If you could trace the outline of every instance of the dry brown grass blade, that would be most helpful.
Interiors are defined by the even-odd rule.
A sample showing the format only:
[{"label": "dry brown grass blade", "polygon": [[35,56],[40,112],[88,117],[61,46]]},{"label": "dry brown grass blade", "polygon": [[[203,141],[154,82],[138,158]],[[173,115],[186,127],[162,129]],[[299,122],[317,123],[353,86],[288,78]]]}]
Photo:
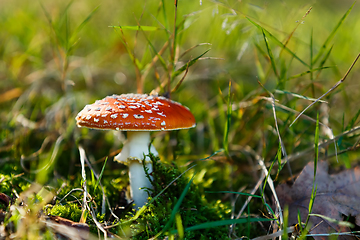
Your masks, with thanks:
[{"label": "dry brown grass blade", "polygon": [[[141,77],[141,82],[144,82],[146,78],[150,71],[154,66],[159,59],[159,55],[160,57],[165,51],[168,47],[169,43],[167,40],[158,53],[153,57],[151,63],[149,64],[144,72]],[[159,92],[159,86],[155,91]]]},{"label": "dry brown grass blade", "polygon": [[312,7],[310,7],[302,18],[300,22],[299,20],[297,24],[286,40],[284,44],[284,46],[288,46],[287,45],[295,32],[300,25],[306,17],[310,12],[312,9]]},{"label": "dry brown grass blade", "polygon": [[272,109],[275,123],[276,132],[278,136],[279,142],[281,147],[281,151],[282,153],[285,157],[285,161],[287,164],[287,166],[289,173],[291,177],[292,180],[292,171],[290,166],[290,162],[288,162],[288,158],[285,146],[282,140],[278,126],[276,112],[275,105],[276,101],[274,95],[266,89],[265,88],[261,83],[259,80],[258,82],[261,86],[261,87],[267,91],[271,98]]},{"label": "dry brown grass blade", "polygon": [[[251,147],[247,146],[246,146],[242,148],[242,151],[244,151],[248,153],[254,157],[258,163],[260,167],[260,168],[265,176],[268,176],[267,181],[268,186],[269,186],[272,193],[275,201],[275,205],[276,209],[275,208],[275,213],[279,218],[279,222],[281,227],[283,224],[283,220],[282,209],[280,205],[280,203],[278,199],[277,193],[276,193],[273,181],[265,165],[264,161],[260,155],[254,151]],[[266,200],[264,197],[264,201],[266,204]]]},{"label": "dry brown grass blade", "polygon": [[[264,240],[273,239],[277,237],[281,237],[284,233],[286,231],[282,230],[280,230],[276,232],[271,234],[261,236],[251,239],[254,240]],[[288,227],[287,229],[287,233],[293,233],[295,231],[295,227]]]},{"label": "dry brown grass blade", "polygon": [[[293,109],[279,103],[275,101],[275,105],[278,107],[290,112],[294,113],[295,114],[299,114],[299,112]],[[310,117],[310,116],[303,114],[300,116],[305,119],[313,122],[316,123],[316,119]],[[321,122],[319,122],[319,125],[326,128],[332,132],[331,128],[328,127],[328,126]],[[265,97],[261,97],[259,98],[270,102],[272,101],[272,99]],[[333,138],[333,137],[334,136],[330,137]]]},{"label": "dry brown grass blade", "polygon": [[[265,174],[261,174],[261,175],[257,183],[250,193],[252,195],[256,194],[255,193],[258,189],[265,178],[266,176]],[[236,217],[236,219],[239,219],[241,216],[246,207],[249,203],[253,197],[252,196],[248,196],[245,202],[242,207],[238,213]],[[230,227],[229,236],[232,236],[235,229],[236,224],[232,224]]]},{"label": "dry brown grass blade", "polygon": [[23,91],[19,88],[14,88],[12,89],[7,91],[1,94],[0,95],[0,103],[3,103],[11,100],[18,97],[22,94]]},{"label": "dry brown grass blade", "polygon": [[189,66],[190,60],[189,61],[186,68],[185,72],[183,76],[178,82],[176,86],[171,90],[171,93],[175,92],[180,86],[187,75],[187,74],[189,70]]},{"label": "dry brown grass blade", "polygon": [[94,209],[93,209],[88,205],[87,200],[88,193],[87,188],[86,181],[85,162],[87,159],[85,151],[80,145],[78,148],[79,149],[81,166],[82,168],[81,173],[83,180],[83,198],[82,213],[80,221],[80,223],[85,223],[86,219],[85,218],[85,212],[87,209],[90,213],[92,217],[95,224],[100,231],[103,232],[105,240],[107,239],[107,232],[103,227],[97,220],[96,215],[94,212]]},{"label": "dry brown grass blade", "polygon": [[206,45],[210,45],[211,47],[211,43],[201,43],[196,45],[192,47],[191,47],[183,52],[178,58],[179,59],[180,59],[186,55],[187,53],[196,48],[200,46]]},{"label": "dry brown grass blade", "polygon": [[[340,134],[336,136],[332,139],[326,140],[320,144],[319,145],[319,149],[324,148],[328,146],[341,137],[348,135],[353,134],[358,131],[360,135],[360,126],[357,126],[353,128]],[[290,162],[303,157],[310,153],[314,150],[314,146],[312,146],[300,152],[288,156],[288,161],[290,161]],[[282,158],[282,163],[285,162]]]},{"label": "dry brown grass blade", "polygon": [[135,70],[136,78],[137,89],[137,93],[142,93],[143,91],[143,83],[141,77],[141,72],[136,62],[137,59],[134,52],[132,51],[131,50],[127,41],[125,37],[125,35],[120,25],[119,28],[118,28],[121,34],[121,37],[123,44],[127,51],[131,59],[132,59]]}]

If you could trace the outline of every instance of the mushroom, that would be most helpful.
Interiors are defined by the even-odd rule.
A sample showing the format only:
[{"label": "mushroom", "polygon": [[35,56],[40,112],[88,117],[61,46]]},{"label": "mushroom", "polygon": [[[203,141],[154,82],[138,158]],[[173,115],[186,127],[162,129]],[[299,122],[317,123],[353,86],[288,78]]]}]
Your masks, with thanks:
[{"label": "mushroom", "polygon": [[185,129],[195,127],[196,123],[194,117],[187,107],[182,106],[181,104],[161,96],[141,94],[123,94],[108,96],[90,105],[86,105],[82,111],[80,111],[76,118],[78,127],[123,131],[127,131],[127,140],[124,144],[121,152],[113,159],[129,166],[130,189],[130,193],[136,207],[142,207],[147,201],[147,192],[143,188],[152,188],[151,184],[144,171],[142,161],[144,160],[150,174],[152,171],[152,165],[149,156],[149,148],[151,153],[157,156],[158,154],[155,148],[150,142],[150,131],[163,131]]}]

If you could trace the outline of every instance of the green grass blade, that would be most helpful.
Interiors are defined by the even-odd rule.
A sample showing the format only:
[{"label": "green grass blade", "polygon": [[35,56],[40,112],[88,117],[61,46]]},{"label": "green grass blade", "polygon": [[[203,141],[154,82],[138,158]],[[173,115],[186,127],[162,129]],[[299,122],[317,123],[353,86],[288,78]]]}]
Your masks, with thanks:
[{"label": "green grass blade", "polygon": [[297,74],[287,78],[287,80],[298,78],[307,74],[310,74],[314,72],[323,70],[324,69],[333,68],[329,66],[325,67],[321,66],[321,67],[310,69],[312,70],[308,70],[299,74]]},{"label": "green grass blade", "polygon": [[[283,90],[279,90],[277,89],[276,88],[275,93],[280,94],[287,94],[292,96],[293,97],[299,98],[311,101],[315,101],[318,99],[314,98],[313,98],[305,96],[291,92]],[[318,100],[319,102],[326,103],[326,101],[322,100]]]},{"label": "green grass blade", "polygon": [[183,239],[184,237],[184,228],[182,220],[180,213],[177,212],[175,217],[175,221],[179,237],[179,239]]},{"label": "green grass blade", "polygon": [[[342,116],[341,127],[342,125],[342,132],[345,131],[345,113],[343,113]],[[341,144],[340,140],[344,139],[342,138],[344,137],[340,137],[339,140],[340,143],[338,144]]]},{"label": "green grass blade", "polygon": [[167,65],[164,59],[163,58],[158,52],[155,47],[149,39],[143,30],[142,27],[140,29],[145,37],[147,41],[151,48],[158,58],[161,64],[165,71],[167,71]]},{"label": "green grass blade", "polygon": [[356,123],[356,121],[358,118],[360,114],[360,108],[357,113],[355,115],[350,121],[346,127],[345,130],[349,130],[354,127],[355,123]]},{"label": "green grass blade", "polygon": [[191,60],[185,64],[180,68],[177,71],[173,72],[172,76],[172,80],[173,79],[179,75],[183,72],[188,68],[198,61],[199,59],[200,58],[206,54],[206,53],[210,51],[210,49],[207,50],[203,53],[197,57]]},{"label": "green grass blade", "polygon": [[[272,161],[271,165],[268,171],[268,173],[264,180],[262,191],[262,195],[264,193],[266,185],[267,185],[267,181],[270,175],[270,173],[274,165],[275,161]],[[278,153],[280,150],[280,155],[281,153],[281,144],[279,144],[279,146]]]},{"label": "green grass blade", "polygon": [[76,29],[72,34],[69,40],[68,52],[69,51],[71,51],[74,47],[78,41],[78,34],[82,29],[90,20],[95,13],[99,8],[99,6],[97,6],[94,10],[89,13],[89,14],[83,21]]},{"label": "green grass blade", "polygon": [[91,169],[91,184],[94,188],[95,186],[95,175],[93,171]]},{"label": "green grass blade", "polygon": [[128,30],[139,31],[139,30],[146,31],[152,31],[161,30],[161,28],[153,26],[110,26],[108,27],[115,28],[120,28],[124,30]]},{"label": "green grass blade", "polygon": [[90,12],[90,13],[83,21],[76,29],[75,33],[76,33],[80,32],[83,27],[89,22],[92,17],[96,12],[99,8],[99,6],[97,6],[94,10]]},{"label": "green grass blade", "polygon": [[310,42],[310,47],[309,45],[310,51],[310,70],[312,70],[313,66],[313,61],[312,63],[313,59],[313,29],[311,29]]},{"label": "green grass blade", "polygon": [[284,239],[288,239],[288,230],[287,232],[288,223],[289,209],[287,205],[286,205],[283,210],[284,222],[282,228],[284,231],[282,235],[282,236]]},{"label": "green grass blade", "polygon": [[[216,221],[208,222],[185,228],[185,232],[193,231],[196,230],[212,228],[226,225],[239,224],[241,224],[251,222],[263,222],[276,220],[277,219],[261,218],[241,218],[239,219],[231,219]],[[169,233],[176,234],[177,232],[177,230],[173,230]]]},{"label": "green grass blade", "polygon": [[[285,164],[287,163],[285,161],[283,164],[281,163],[282,159],[282,151],[281,144],[279,141],[279,145],[276,157],[277,157],[278,168],[277,173],[275,179],[277,179],[280,173],[280,172]],[[274,162],[270,165],[273,165],[275,161],[272,161]],[[272,166],[271,167],[272,169]],[[270,170],[269,171],[270,173]]]},{"label": "green grass blade", "polygon": [[268,57],[268,56],[264,50],[256,43],[254,43],[254,44],[256,48],[260,53],[260,54],[266,58]]},{"label": "green grass blade", "polygon": [[280,79],[276,66],[275,60],[271,49],[268,42],[267,38],[265,34],[264,29],[262,29],[262,32],[264,40],[267,50],[270,60],[272,68],[276,77],[277,77],[278,81],[280,81]]},{"label": "green grass blade", "polygon": [[311,87],[312,95],[315,96],[315,91],[314,84],[313,79],[314,81],[313,75],[313,71],[312,73],[313,67],[313,29],[311,29],[310,42],[310,47],[309,45],[310,51],[310,75]]},{"label": "green grass blade", "polygon": [[[333,44],[329,50],[328,50],[326,54],[323,58],[320,63],[319,68],[323,68],[324,65],[327,60],[328,59],[333,48]],[[316,77],[317,78],[318,78],[322,70],[323,69],[320,69]]]},{"label": "green grass blade", "polygon": [[169,221],[165,226],[163,230],[164,231],[165,231],[169,228],[172,223],[173,219],[174,221],[175,216],[179,209],[181,205],[181,204],[185,197],[191,185],[196,173],[195,172],[193,176],[185,187],[183,191],[175,205],[170,216],[170,220]]},{"label": "green grass blade", "polygon": [[229,81],[229,87],[227,103],[227,115],[225,123],[224,133],[224,137],[223,141],[224,151],[227,157],[228,155],[229,157],[229,147],[228,138],[230,129],[231,121],[232,108],[231,93],[231,81]]},{"label": "green grass blade", "polygon": [[302,225],[301,214],[299,209],[297,209],[297,215],[298,225],[301,232],[302,232],[303,226]]},{"label": "green grass blade", "polygon": [[123,32],[121,27],[117,28],[113,28],[115,29],[119,29],[120,32],[122,36],[120,39],[120,40],[123,44],[128,54],[128,55],[133,63],[136,69],[142,69],[143,67],[140,61],[136,57],[128,45]]},{"label": "green grass blade", "polygon": [[311,197],[309,202],[309,206],[308,208],[309,212],[305,225],[305,229],[308,224],[310,216],[310,214],[312,211],[316,195],[317,190],[317,186],[315,182],[316,180],[317,165],[318,161],[319,147],[319,114],[317,114],[317,118],[315,134],[315,140],[314,145],[315,150],[314,167],[314,174],[312,190]]},{"label": "green grass blade", "polygon": [[[57,21],[53,21],[53,20],[50,13],[48,12],[43,4],[41,4],[41,6],[43,10],[47,20],[49,23],[54,34],[54,36],[56,44],[67,50],[68,50],[68,22],[68,16],[67,18],[68,11],[71,6],[73,2],[74,1],[70,1],[66,6],[60,15],[58,20]],[[64,29],[65,27],[65,33],[63,33]]]},{"label": "green grass blade", "polygon": [[228,193],[242,195],[249,196],[257,198],[262,198],[261,196],[257,195],[255,195],[247,193],[242,192],[228,191],[204,191],[207,193]]},{"label": "green grass blade", "polygon": [[277,220],[276,217],[277,219],[277,214],[275,214],[275,213],[271,207],[268,203],[264,203],[264,204],[266,208],[271,214],[274,218],[275,221],[279,224],[278,218]]},{"label": "green grass blade", "polygon": [[316,128],[315,135],[315,141],[314,145],[315,151],[314,168],[314,183],[315,181],[316,171],[317,167],[319,151],[319,113],[317,116]]},{"label": "green grass blade", "polygon": [[355,226],[355,225],[349,222],[345,221],[340,221],[336,219],[331,218],[320,214],[310,214],[310,216],[313,216],[322,218],[328,222],[334,223],[340,226],[348,227],[350,228],[354,228]]},{"label": "green grass blade", "polygon": [[[173,180],[173,182],[168,185],[168,186],[163,189],[154,197],[145,205],[137,211],[135,215],[130,219],[126,221],[120,223],[118,224],[125,225],[130,224],[132,222],[137,220],[143,212],[147,209],[148,205],[155,201],[155,199],[162,195],[167,189],[169,185],[170,185],[174,182],[184,174],[191,169],[196,166],[196,164],[189,168]],[[192,181],[195,175],[195,173],[193,177],[191,180]]]},{"label": "green grass blade", "polygon": [[[54,29],[57,35],[58,39],[61,39],[63,44],[63,46],[68,52],[69,50],[69,39],[70,41],[69,32],[69,22],[68,13],[70,8],[73,3],[73,0],[69,2],[61,14],[57,25]],[[62,32],[62,30],[64,27],[65,33]]]},{"label": "green grass blade", "polygon": [[327,46],[334,36],[337,31],[343,23],[351,11],[355,3],[355,1],[348,10],[343,16],[333,30],[325,41],[324,43],[317,54],[313,60],[313,65],[318,61],[327,47]]},{"label": "green grass blade", "polygon": [[284,85],[286,78],[287,80],[287,75],[290,67],[292,63],[293,58],[292,58],[288,61],[284,59],[279,58],[280,64],[279,77],[279,82],[278,84],[279,88],[285,88],[285,85]]},{"label": "green grass blade", "polygon": [[168,33],[168,38],[170,37],[169,30],[169,23],[166,12],[165,2],[164,0],[160,1],[162,2],[162,10],[164,19],[164,23],[166,30],[167,35]]},{"label": "green grass blade", "polygon": [[280,41],[269,32],[265,29],[250,19],[248,17],[247,20],[251,22],[254,25],[260,30],[265,32],[266,36],[267,36],[272,40],[278,45],[285,50],[290,54],[296,59],[304,65],[304,66],[308,67],[310,66],[301,59],[293,52],[288,48]]},{"label": "green grass blade", "polygon": [[94,192],[96,190],[102,178],[105,168],[107,161],[108,158],[106,156],[104,164],[100,173],[97,181],[94,188]]},{"label": "green grass blade", "polygon": [[53,26],[52,19],[50,14],[46,9],[42,2],[39,2],[42,9],[48,22],[50,22],[48,23],[52,25],[53,28]]},{"label": "green grass blade", "polygon": [[216,151],[209,156],[198,160],[201,161],[207,160],[216,155],[219,153],[223,152],[224,150],[225,149],[220,149]]},{"label": "green grass blade", "polygon": [[[258,57],[257,58],[257,53],[254,54],[255,60],[255,64],[257,72],[258,77],[261,82],[265,79],[265,75],[264,70],[260,61]],[[254,44],[256,48],[260,53],[261,54],[266,57],[267,56],[265,52],[262,50],[258,44],[254,43]]]},{"label": "green grass blade", "polygon": [[194,178],[196,173],[194,173],[194,174],[188,183],[185,187],[183,191],[175,205],[171,213],[169,220],[161,231],[155,236],[151,239],[157,239],[160,235],[168,230],[171,226],[181,205],[181,204],[185,197],[189,189]]},{"label": "green grass blade", "polygon": [[309,203],[309,208],[308,206],[309,213],[307,217],[306,224],[305,222],[305,227],[307,226],[309,221],[310,215],[310,214],[312,211],[312,209],[314,205],[317,189],[317,185],[313,184],[313,186],[311,196]]}]

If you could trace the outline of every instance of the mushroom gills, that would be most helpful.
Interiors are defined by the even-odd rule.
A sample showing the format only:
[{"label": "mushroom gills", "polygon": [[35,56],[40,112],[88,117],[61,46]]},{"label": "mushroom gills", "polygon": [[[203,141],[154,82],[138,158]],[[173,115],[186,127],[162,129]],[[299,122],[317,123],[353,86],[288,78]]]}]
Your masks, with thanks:
[{"label": "mushroom gills", "polygon": [[153,155],[158,156],[158,153],[155,148],[151,143],[150,140],[150,132],[142,131],[128,131],[127,134],[127,140],[124,144],[121,152],[116,156],[115,156],[114,160],[124,164],[127,164],[129,160],[127,159],[129,158],[133,160],[141,162],[144,158],[144,154],[145,156],[145,160],[146,162],[150,162],[151,160],[149,156],[149,144],[151,144],[150,148],[150,151]]}]

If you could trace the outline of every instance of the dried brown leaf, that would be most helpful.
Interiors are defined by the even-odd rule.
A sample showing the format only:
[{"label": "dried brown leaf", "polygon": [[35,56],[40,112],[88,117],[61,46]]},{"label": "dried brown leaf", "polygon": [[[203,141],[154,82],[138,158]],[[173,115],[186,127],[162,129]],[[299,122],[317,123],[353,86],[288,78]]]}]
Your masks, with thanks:
[{"label": "dried brown leaf", "polygon": [[[326,216],[339,221],[343,220],[342,214],[347,216],[351,215],[356,217],[356,224],[360,226],[360,168],[349,169],[333,175],[328,175],[328,164],[324,161],[319,161],[317,168],[315,183],[318,186],[312,213]],[[298,224],[297,215],[299,210],[303,223],[306,219],[308,214],[308,208],[313,185],[314,171],[314,164],[312,162],[307,164],[291,187],[286,184],[279,185],[276,189],[281,206],[289,205],[289,217],[288,219],[289,225]],[[311,216],[309,221],[312,227],[310,234],[320,234],[342,231],[349,231],[349,229],[336,223],[328,221],[319,217]]]}]

